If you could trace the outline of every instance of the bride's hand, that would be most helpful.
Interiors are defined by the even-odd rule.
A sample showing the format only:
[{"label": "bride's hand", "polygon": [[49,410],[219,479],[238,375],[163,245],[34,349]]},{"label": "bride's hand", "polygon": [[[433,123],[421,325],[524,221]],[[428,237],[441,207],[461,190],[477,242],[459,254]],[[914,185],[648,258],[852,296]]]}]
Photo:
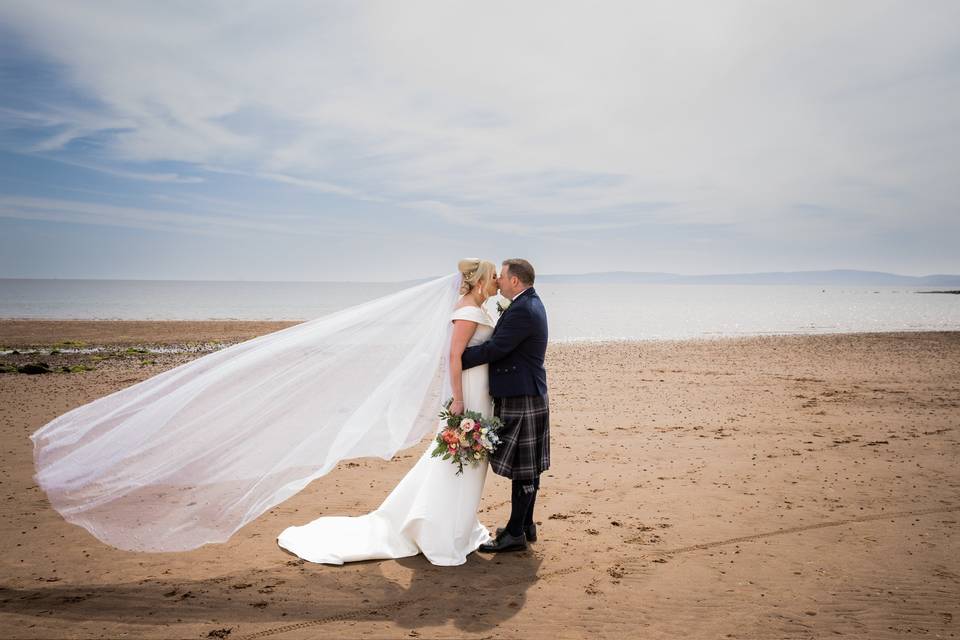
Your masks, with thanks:
[{"label": "bride's hand", "polygon": [[464,405],[462,400],[454,400],[450,405],[448,409],[450,413],[459,415],[464,413]]}]

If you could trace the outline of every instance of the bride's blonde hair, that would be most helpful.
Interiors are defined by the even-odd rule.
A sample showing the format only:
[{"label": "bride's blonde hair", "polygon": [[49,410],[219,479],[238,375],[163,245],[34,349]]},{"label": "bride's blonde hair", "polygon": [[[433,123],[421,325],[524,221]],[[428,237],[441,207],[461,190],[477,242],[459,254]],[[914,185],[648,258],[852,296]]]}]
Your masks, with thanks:
[{"label": "bride's blonde hair", "polygon": [[496,273],[496,266],[491,262],[474,258],[461,259],[458,264],[458,269],[462,277],[462,283],[460,289],[460,294],[465,295],[471,292],[482,281],[486,282]]}]

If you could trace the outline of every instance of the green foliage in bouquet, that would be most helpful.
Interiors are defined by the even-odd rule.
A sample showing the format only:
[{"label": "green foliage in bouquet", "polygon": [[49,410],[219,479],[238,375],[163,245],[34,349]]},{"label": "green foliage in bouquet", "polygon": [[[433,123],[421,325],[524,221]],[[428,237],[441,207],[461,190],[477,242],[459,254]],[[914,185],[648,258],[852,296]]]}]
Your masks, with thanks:
[{"label": "green foliage in bouquet", "polygon": [[436,446],[431,453],[431,457],[440,457],[458,466],[457,475],[462,475],[464,464],[477,465],[501,443],[497,432],[502,426],[502,422],[496,416],[485,416],[475,411],[466,411],[462,414],[451,413],[449,408],[453,400],[452,398],[444,404],[444,409],[438,415],[444,425],[436,437]]}]

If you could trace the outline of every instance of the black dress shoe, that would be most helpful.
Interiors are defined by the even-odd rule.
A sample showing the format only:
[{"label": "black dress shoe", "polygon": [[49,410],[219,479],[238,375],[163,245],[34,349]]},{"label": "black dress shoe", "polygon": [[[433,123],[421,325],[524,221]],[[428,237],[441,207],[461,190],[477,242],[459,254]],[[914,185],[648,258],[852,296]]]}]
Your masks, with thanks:
[{"label": "black dress shoe", "polygon": [[491,542],[481,544],[478,549],[481,552],[497,552],[518,551],[527,549],[527,541],[523,534],[519,536],[513,536],[507,531],[503,531]]},{"label": "black dress shoe", "polygon": [[[529,524],[524,531],[527,542],[537,542],[537,528],[535,523]],[[496,531],[496,535],[499,536],[506,529],[502,527],[498,527]]]}]

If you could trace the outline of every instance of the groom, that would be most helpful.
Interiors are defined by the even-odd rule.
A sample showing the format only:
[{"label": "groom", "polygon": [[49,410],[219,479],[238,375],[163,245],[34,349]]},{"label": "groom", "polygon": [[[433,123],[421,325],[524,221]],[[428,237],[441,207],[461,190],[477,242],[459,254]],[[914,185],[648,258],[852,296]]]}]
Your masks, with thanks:
[{"label": "groom", "polygon": [[494,540],[479,547],[482,552],[511,551],[525,549],[528,543],[536,540],[536,526],[533,521],[533,511],[541,473],[549,468],[549,410],[544,360],[548,337],[547,317],[543,304],[533,287],[535,275],[533,267],[527,260],[517,258],[503,261],[499,278],[500,293],[513,301],[503,313],[488,341],[466,349],[462,355],[463,370],[482,364],[489,364],[489,390],[494,399],[494,415],[501,419],[503,426],[499,432],[502,442],[490,456],[490,465],[494,473],[512,479],[511,515],[506,527],[498,530]]}]

